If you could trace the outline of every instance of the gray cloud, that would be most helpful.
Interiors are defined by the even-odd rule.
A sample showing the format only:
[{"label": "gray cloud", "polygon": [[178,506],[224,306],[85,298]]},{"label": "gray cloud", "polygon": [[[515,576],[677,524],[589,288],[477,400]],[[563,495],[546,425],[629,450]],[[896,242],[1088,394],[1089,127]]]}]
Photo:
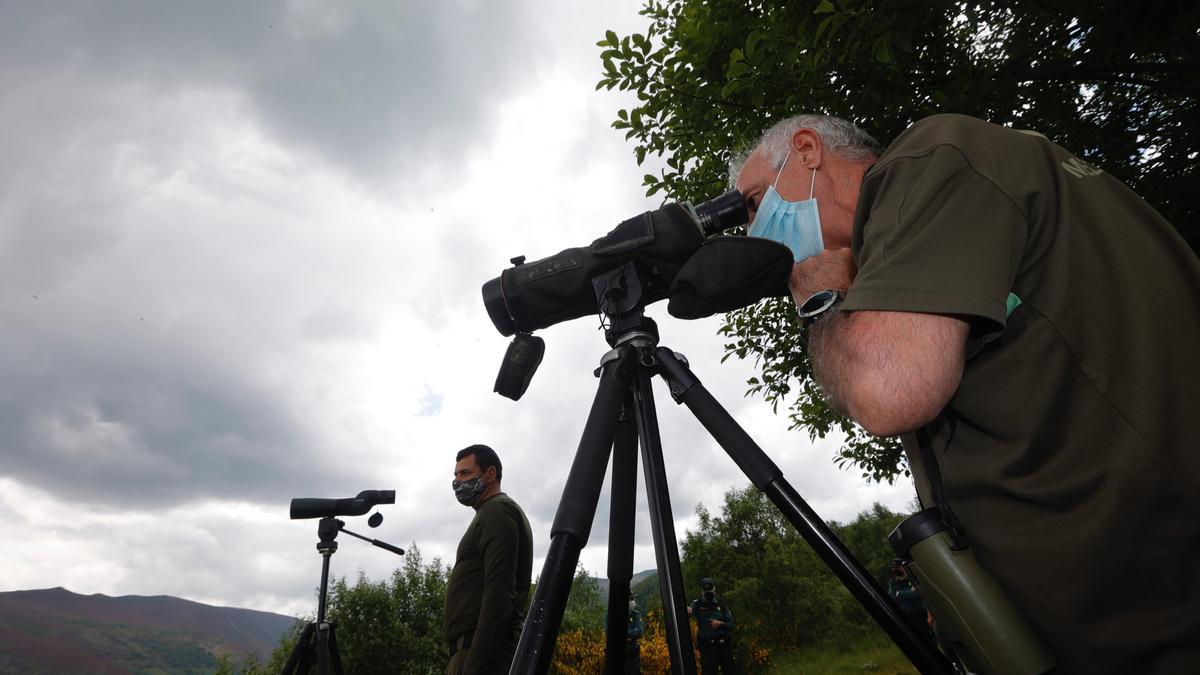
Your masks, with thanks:
[{"label": "gray cloud", "polygon": [[[274,610],[308,607],[319,561],[312,550],[315,522],[287,523],[286,502],[296,496],[343,497],[371,487],[399,491],[379,537],[450,561],[471,512],[453,502],[448,483],[454,450],[478,441],[495,446],[505,461],[505,487],[529,512],[541,556],[597,383],[590,373],[607,348],[592,316],[546,329],[547,356],[528,394],[517,404],[490,392],[507,341],[494,331],[481,305],[478,287],[520,253],[536,258],[588,242],[658,200],[642,199],[629,146],[607,124],[620,99],[594,89],[602,30],[640,25],[634,0],[622,6],[552,2],[334,3],[325,2],[36,4],[0,1],[0,376],[0,506],[22,506],[19,522],[0,526],[10,540],[41,524],[56,529],[18,559],[8,587],[64,585],[83,592],[162,593]],[[866,496],[845,497],[825,449],[814,450],[755,400],[742,400],[746,364],[721,365],[715,322],[675,322],[656,305],[665,344],[686,353],[709,388],[771,453],[823,516],[846,518]],[[699,425],[655,386],[676,521],[746,481]],[[347,545],[337,554],[336,574],[383,576],[396,560],[369,547]],[[602,572],[608,508],[603,495],[584,562]],[[653,565],[643,496],[638,531],[640,567]]]},{"label": "gray cloud", "polygon": [[[145,97],[174,96],[183,88],[224,89],[241,96],[282,145],[305,147],[356,172],[360,179],[369,180],[403,167],[410,171],[420,164],[486,138],[489,111],[531,64],[545,57],[542,25],[527,4],[509,1],[458,3],[360,2],[340,4],[313,1],[164,3],[149,0],[96,4],[52,5],[6,2],[0,36],[0,85],[27,98],[31,88],[70,86],[80,76],[108,88],[137,86]],[[88,99],[75,98],[75,105],[89,106]]]},{"label": "gray cloud", "polygon": [[[42,488],[77,500],[128,506],[166,506],[204,496],[247,499],[277,497],[270,486],[298,482],[316,469],[329,472],[331,479],[340,478],[336,465],[324,466],[304,419],[297,411],[271,409],[281,403],[278,395],[241,365],[194,347],[170,333],[139,338],[134,330],[106,328],[102,317],[59,316],[46,319],[30,317],[23,331],[0,330],[7,349],[0,351],[0,428],[5,431],[5,473]],[[130,314],[107,318],[113,322],[145,327],[145,322]],[[53,330],[32,332],[27,328],[43,321]],[[58,330],[59,320],[75,328],[65,332]],[[30,304],[49,307],[54,300]]]}]

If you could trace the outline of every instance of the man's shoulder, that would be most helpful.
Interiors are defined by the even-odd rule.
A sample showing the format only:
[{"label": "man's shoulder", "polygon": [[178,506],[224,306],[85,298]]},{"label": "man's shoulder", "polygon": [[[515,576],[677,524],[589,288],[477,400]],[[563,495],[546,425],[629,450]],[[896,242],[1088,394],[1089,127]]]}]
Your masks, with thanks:
[{"label": "man's shoulder", "polygon": [[912,124],[891,143],[880,157],[876,166],[885,165],[898,158],[924,156],[944,146],[950,146],[967,155],[982,151],[993,151],[1001,147],[1011,149],[1014,144],[1032,147],[1036,144],[1035,139],[1046,141],[1045,137],[1039,133],[1002,126],[985,120],[960,114],[940,114],[924,118]]},{"label": "man's shoulder", "polygon": [[909,136],[957,137],[970,136],[971,134],[984,133],[1005,129],[1005,128],[982,119],[960,114],[947,113],[929,116],[916,121],[903,132],[897,140]]},{"label": "man's shoulder", "polygon": [[478,516],[485,521],[497,518],[511,518],[521,522],[528,523],[523,510],[518,503],[505,493],[500,492],[481,504],[478,511]]},{"label": "man's shoulder", "polygon": [[523,513],[523,511],[517,502],[505,492],[499,492],[479,506],[481,511],[488,510],[504,510],[515,511]]}]

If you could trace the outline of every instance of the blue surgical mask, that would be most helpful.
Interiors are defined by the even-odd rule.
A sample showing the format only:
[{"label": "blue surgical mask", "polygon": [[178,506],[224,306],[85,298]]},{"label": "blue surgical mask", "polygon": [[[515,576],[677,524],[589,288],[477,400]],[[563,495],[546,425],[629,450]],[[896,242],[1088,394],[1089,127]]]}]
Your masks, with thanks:
[{"label": "blue surgical mask", "polygon": [[[810,189],[810,199],[792,202],[782,199],[775,187],[783,170],[782,165],[774,184],[768,188],[758,208],[754,222],[749,231],[750,235],[774,240],[786,245],[792,250],[795,263],[819,253],[824,249],[817,204],[812,195],[815,188],[815,170],[813,170],[813,183]],[[783,165],[785,166],[790,155],[790,149]]]}]

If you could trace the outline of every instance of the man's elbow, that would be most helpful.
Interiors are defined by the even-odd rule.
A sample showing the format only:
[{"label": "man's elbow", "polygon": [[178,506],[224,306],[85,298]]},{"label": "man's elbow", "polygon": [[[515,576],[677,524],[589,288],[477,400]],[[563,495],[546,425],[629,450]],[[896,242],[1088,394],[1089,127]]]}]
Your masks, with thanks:
[{"label": "man's elbow", "polygon": [[876,436],[889,437],[911,432],[934,420],[948,402],[953,390],[946,392],[933,388],[911,388],[907,390],[889,386],[884,383],[874,384],[866,382],[847,393],[846,407],[848,415],[868,432]]},{"label": "man's elbow", "polygon": [[917,417],[903,417],[887,413],[879,414],[874,413],[862,414],[851,413],[851,417],[870,434],[881,437],[887,437],[896,436],[914,431],[933,419],[933,417],[921,419]]}]

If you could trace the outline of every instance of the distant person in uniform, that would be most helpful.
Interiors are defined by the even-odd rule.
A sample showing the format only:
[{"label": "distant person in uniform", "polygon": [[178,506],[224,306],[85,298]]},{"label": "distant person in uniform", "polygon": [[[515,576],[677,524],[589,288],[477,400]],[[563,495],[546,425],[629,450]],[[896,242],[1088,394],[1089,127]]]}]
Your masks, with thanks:
[{"label": "distant person in uniform", "polygon": [[888,593],[896,602],[905,615],[913,625],[926,632],[930,631],[928,610],[916,590],[918,585],[917,580],[913,577],[902,559],[894,558],[891,565],[892,577],[888,582],[887,587]]},{"label": "distant person in uniform", "polygon": [[457,453],[452,486],[458,502],[475,510],[475,515],[459,543],[454,566],[447,585],[443,632],[449,644],[450,660],[446,675],[493,675],[507,673],[514,657],[530,589],[532,565],[532,534],[527,518],[516,502],[501,491],[502,465],[495,451],[486,445],[472,445]]},{"label": "distant person in uniform", "polygon": [[698,628],[697,643],[701,658],[701,675],[713,675],[718,672],[728,675],[736,673],[733,656],[732,632],[735,626],[732,615],[717,597],[715,583],[711,578],[705,578],[700,580],[702,595],[688,606],[688,613],[696,619]]},{"label": "distant person in uniform", "polygon": [[637,608],[636,596],[630,592],[629,602],[625,669],[626,675],[640,675],[640,639],[644,634],[644,626],[641,613]]}]

